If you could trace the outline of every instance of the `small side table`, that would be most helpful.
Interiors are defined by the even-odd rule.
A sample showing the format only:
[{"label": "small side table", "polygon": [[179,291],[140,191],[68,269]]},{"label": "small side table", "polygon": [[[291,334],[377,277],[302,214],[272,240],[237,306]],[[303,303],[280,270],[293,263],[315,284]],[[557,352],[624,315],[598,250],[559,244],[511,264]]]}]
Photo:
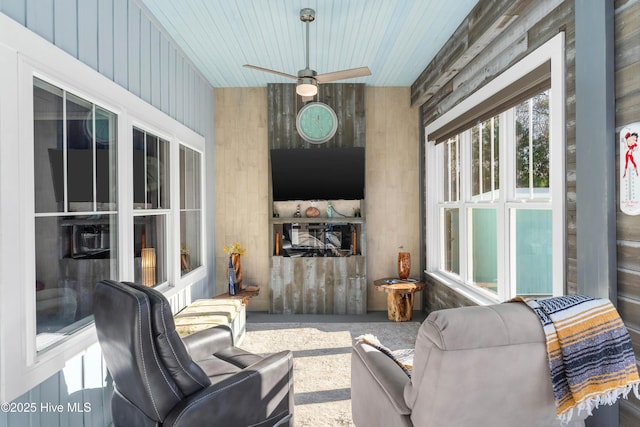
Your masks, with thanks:
[{"label": "small side table", "polygon": [[400,279],[390,278],[379,279],[374,281],[374,290],[387,293],[388,319],[399,322],[412,320],[412,315],[414,299],[414,294],[422,290],[426,287],[426,283],[421,281],[404,281]]},{"label": "small side table", "polygon": [[259,295],[260,288],[257,286],[248,286],[239,291],[234,295],[230,295],[229,292],[221,294],[215,296],[214,299],[240,299],[247,308],[249,304],[249,299],[255,296]]}]

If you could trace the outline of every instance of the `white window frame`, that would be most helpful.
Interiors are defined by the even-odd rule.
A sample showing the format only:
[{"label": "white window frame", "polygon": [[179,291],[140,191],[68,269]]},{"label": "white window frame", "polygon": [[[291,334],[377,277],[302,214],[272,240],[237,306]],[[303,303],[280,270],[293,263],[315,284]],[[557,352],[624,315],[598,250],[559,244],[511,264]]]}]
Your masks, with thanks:
[{"label": "white window frame", "polygon": [[[118,280],[133,280],[133,174],[131,166],[133,157],[132,142],[133,126],[141,126],[170,141],[171,228],[168,234],[172,244],[168,249],[170,284],[160,288],[168,298],[178,294],[188,295],[190,285],[207,278],[206,243],[202,238],[203,265],[180,278],[178,148],[182,144],[201,153],[202,165],[206,163],[204,138],[16,22],[0,12],[0,141],[0,402],[11,401],[39,384],[63,368],[67,362],[96,343],[97,339],[93,322],[51,347],[36,352],[35,261],[35,222],[33,146],[33,77],[37,77],[117,114],[118,206]],[[201,168],[201,204],[202,208],[201,229],[206,235],[205,218],[204,168]]]},{"label": "white window frame", "polygon": [[[440,237],[442,220],[440,211],[443,187],[442,183],[443,169],[441,152],[445,143],[436,144],[430,134],[450,123],[482,102],[547,62],[551,64],[551,86],[549,98],[550,118],[550,194],[552,206],[552,289],[553,295],[563,295],[566,274],[565,269],[565,153],[565,74],[564,33],[560,33],[548,41],[430,124],[425,129],[426,172],[425,176],[426,248],[426,273],[478,304],[492,304],[504,300],[515,293],[514,268],[498,268],[498,283],[507,284],[510,288],[503,287],[497,295],[470,284],[466,274],[468,268],[465,255],[460,256],[460,277],[441,270],[445,250]],[[510,189],[501,187],[500,192],[505,208],[498,210],[498,259],[516,259],[507,227],[501,226],[512,219],[506,217],[510,206],[539,208],[535,201],[516,201],[506,198]],[[463,219],[469,204],[461,202],[468,199],[465,194],[460,194],[461,201],[456,203],[459,208],[461,240],[467,236],[466,223]],[[460,141],[460,163],[469,164],[471,151],[469,141]],[[501,136],[499,142],[501,156],[513,156],[513,147],[506,147],[505,138]],[[465,179],[464,174],[471,175],[462,166],[459,180]],[[500,183],[510,183],[509,178],[501,176]],[[500,167],[500,176],[506,173],[505,168]]]}]

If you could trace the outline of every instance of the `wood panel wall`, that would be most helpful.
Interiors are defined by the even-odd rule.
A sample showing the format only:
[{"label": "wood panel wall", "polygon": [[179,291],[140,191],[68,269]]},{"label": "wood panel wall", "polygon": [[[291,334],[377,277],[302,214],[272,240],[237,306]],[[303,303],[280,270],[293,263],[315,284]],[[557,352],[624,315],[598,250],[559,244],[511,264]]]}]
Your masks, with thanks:
[{"label": "wood panel wall", "polygon": [[[366,256],[361,256],[318,258],[292,258],[271,256],[269,280],[269,312],[279,314],[363,314],[367,311]],[[318,85],[318,95],[313,99],[331,106],[338,117],[338,128],[334,137],[322,144],[311,144],[303,140],[299,135],[296,128],[297,113],[305,103],[295,92],[296,84],[268,84],[268,137],[270,149],[291,149],[300,148],[320,150],[332,148],[366,147],[365,96],[365,84],[334,83]]]},{"label": "wood panel wall", "polygon": [[[521,0],[510,2],[499,0],[494,2],[480,2],[444,47],[437,60],[430,64],[412,87],[412,102],[423,102],[425,124],[431,122],[534,49],[561,31],[565,31],[566,100],[565,104],[566,158],[565,170],[566,176],[566,276],[565,293],[572,294],[577,293],[576,248],[576,173],[575,64],[575,28],[574,5],[573,0],[540,2]],[[640,0],[615,0],[615,66],[616,132],[629,123],[640,121],[640,18]],[[625,215],[618,210],[617,222],[618,294],[618,309],[631,335],[636,357],[640,356],[640,217]],[[471,302],[440,283],[433,281],[428,288],[426,302],[428,310],[467,305]],[[620,404],[620,426],[632,427],[640,424],[640,402],[632,396]],[[479,41],[475,50],[470,40]],[[499,22],[509,22],[503,27]]]},{"label": "wood panel wall", "polygon": [[[620,131],[627,124],[640,121],[640,0],[617,0],[615,4],[614,26],[615,52],[615,95],[616,113],[615,118],[616,132]],[[640,357],[640,216],[633,216],[622,213],[619,208],[619,181],[616,179],[617,217],[617,259],[618,309],[631,335],[636,358]],[[620,403],[620,426],[633,426],[640,425],[640,402],[634,397]],[[620,176],[619,163],[616,163],[616,177]],[[616,158],[618,160],[620,145],[616,143],[617,149]],[[611,140],[618,141],[617,135]]]},{"label": "wood panel wall", "polygon": [[270,296],[270,313],[283,314],[367,314],[367,293],[366,264],[364,256],[335,257],[302,257],[294,258],[274,256],[271,259]]},{"label": "wood panel wall", "polygon": [[[573,294],[577,292],[576,251],[575,142],[575,32],[573,0],[557,0],[541,2],[500,0],[495,2],[481,2],[477,5],[438,55],[443,62],[429,64],[421,76],[412,86],[412,100],[423,100],[424,126],[436,119],[561,31],[565,32],[566,102],[565,106],[566,130],[565,164],[566,187],[566,235],[567,239],[566,258],[566,293]],[[469,302],[463,297],[446,291],[440,286],[432,286],[429,291],[438,295],[427,295],[427,309],[442,308],[442,304],[453,306],[465,305]],[[430,71],[435,68],[446,74],[448,80],[444,81],[440,74]],[[461,69],[456,68],[461,64],[465,64]]]},{"label": "wood panel wall", "polygon": [[305,104],[295,92],[296,84],[268,84],[268,136],[270,149],[312,148],[314,149],[352,147],[365,147],[366,140],[365,103],[365,84],[349,84],[336,83],[318,85],[318,94],[314,101],[322,102],[332,107],[338,118],[338,128],[335,136],[325,143],[319,145],[307,143],[298,134],[296,128],[296,117],[299,110]]},{"label": "wood panel wall", "polygon": [[[367,298],[369,310],[387,310],[387,294],[374,290],[373,283],[376,279],[397,276],[397,258],[399,250],[411,252],[411,278],[419,279],[423,276],[420,267],[420,164],[423,160],[420,155],[419,120],[419,109],[410,106],[410,87],[368,87],[366,95],[367,127],[367,146],[365,151],[366,177],[366,195],[364,203],[364,212],[367,230],[366,237],[368,292]],[[422,297],[420,292],[414,299],[414,310],[422,309]]]},{"label": "wood panel wall", "polygon": [[227,292],[227,275],[228,257],[223,250],[223,246],[238,242],[248,250],[242,257],[243,275],[243,286],[254,285],[261,287],[260,295],[251,299],[250,310],[268,311],[268,297],[269,259],[271,254],[269,217],[273,214],[269,196],[270,192],[269,153],[267,139],[267,88],[249,88],[218,88],[214,89],[215,109],[215,147],[214,160],[210,164],[215,171],[215,190],[213,194],[216,201],[215,221],[211,223],[215,230],[215,239],[209,244],[210,252],[215,253],[216,271],[216,294]]},{"label": "wood panel wall", "polygon": [[[226,289],[226,264],[228,260],[221,249],[223,245],[238,241],[249,248],[243,259],[243,272],[246,283],[262,286],[261,294],[251,300],[249,311],[269,311],[269,296],[267,281],[269,277],[272,248],[269,244],[271,233],[269,223],[272,212],[269,196],[270,181],[267,108],[268,88],[216,88],[215,93],[215,188],[216,210],[215,221],[216,237],[210,247],[216,256],[218,293]],[[420,194],[418,119],[418,108],[410,108],[409,87],[382,88],[378,87],[365,87],[366,125],[365,175],[366,195],[363,212],[367,224],[366,241],[368,293],[367,310],[386,310],[386,295],[372,290],[372,281],[378,278],[395,276],[398,247],[402,246],[416,257],[411,277],[420,278],[418,256],[419,252]],[[421,307],[416,301],[416,310]]]}]

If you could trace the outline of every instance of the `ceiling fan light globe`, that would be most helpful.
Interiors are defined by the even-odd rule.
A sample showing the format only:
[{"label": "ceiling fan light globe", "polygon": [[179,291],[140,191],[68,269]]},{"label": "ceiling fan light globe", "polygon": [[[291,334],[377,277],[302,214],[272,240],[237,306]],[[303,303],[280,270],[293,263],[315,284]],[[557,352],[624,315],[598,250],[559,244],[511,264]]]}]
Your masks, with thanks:
[{"label": "ceiling fan light globe", "polygon": [[307,97],[311,97],[316,95],[318,91],[317,84],[314,79],[308,78],[303,78],[298,80],[298,84],[296,88],[296,93],[301,96]]}]

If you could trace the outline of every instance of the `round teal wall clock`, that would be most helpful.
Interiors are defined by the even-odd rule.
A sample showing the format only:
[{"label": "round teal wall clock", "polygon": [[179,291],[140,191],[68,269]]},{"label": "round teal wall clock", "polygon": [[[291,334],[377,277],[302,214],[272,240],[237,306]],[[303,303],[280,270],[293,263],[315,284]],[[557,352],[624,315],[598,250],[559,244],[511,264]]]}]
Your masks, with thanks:
[{"label": "round teal wall clock", "polygon": [[338,122],[336,114],[332,108],[326,104],[319,102],[310,102],[305,105],[299,110],[296,121],[296,125],[298,132],[303,139],[314,144],[320,144],[326,142],[334,136],[337,130]]}]

